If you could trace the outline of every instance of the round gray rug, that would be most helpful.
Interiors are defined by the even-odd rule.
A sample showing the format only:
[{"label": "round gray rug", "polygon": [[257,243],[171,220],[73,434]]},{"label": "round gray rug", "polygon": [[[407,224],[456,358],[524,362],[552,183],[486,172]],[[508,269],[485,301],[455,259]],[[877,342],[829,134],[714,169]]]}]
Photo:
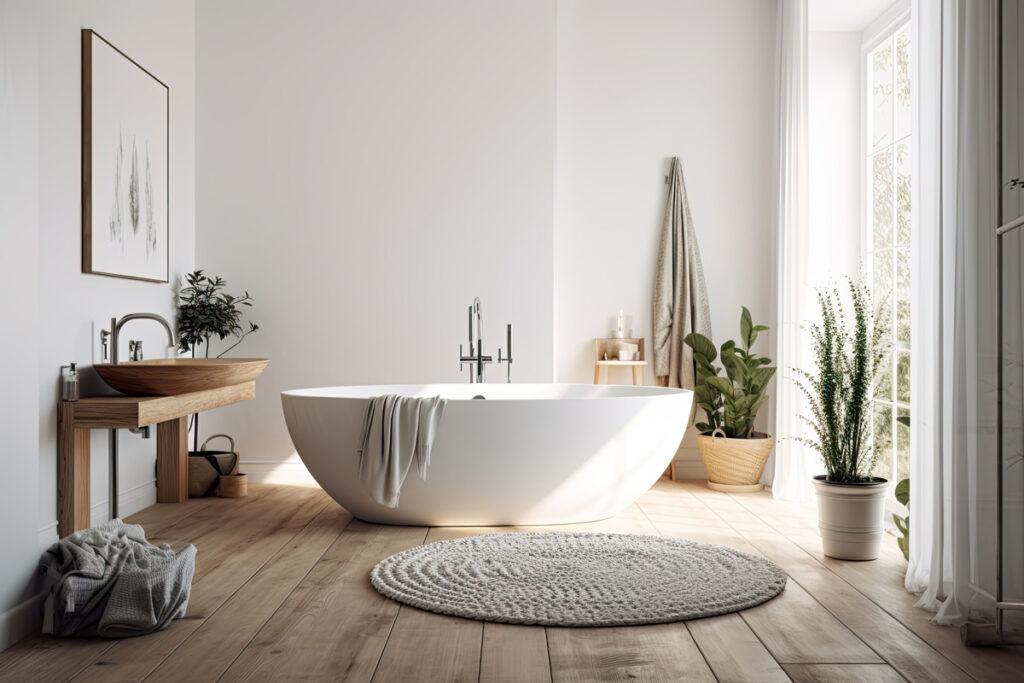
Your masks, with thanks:
[{"label": "round gray rug", "polygon": [[671,538],[643,535],[545,532],[541,533],[496,533],[430,543],[392,555],[373,567],[370,581],[380,594],[427,611],[493,622],[558,626],[602,626],[652,624],[693,619],[738,611],[765,602],[783,591],[787,574],[766,559],[721,546]]}]

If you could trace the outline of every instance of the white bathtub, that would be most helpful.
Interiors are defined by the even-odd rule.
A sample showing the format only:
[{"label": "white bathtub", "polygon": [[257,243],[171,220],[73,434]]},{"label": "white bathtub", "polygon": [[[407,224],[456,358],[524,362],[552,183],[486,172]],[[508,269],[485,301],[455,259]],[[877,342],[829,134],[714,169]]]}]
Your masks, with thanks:
[{"label": "white bathtub", "polygon": [[[666,469],[682,440],[693,397],[691,391],[667,388],[600,385],[525,384],[464,384],[353,386],[283,391],[282,400],[287,425],[296,450],[315,479],[340,505],[360,519],[376,523],[441,526],[543,525],[599,520],[617,514],[647,490]],[[415,396],[441,395],[449,400],[437,433],[426,480],[420,480],[413,467],[402,488],[399,507],[391,509],[374,502],[359,485],[357,448],[368,397],[391,393]],[[487,400],[471,400],[479,394]]]}]

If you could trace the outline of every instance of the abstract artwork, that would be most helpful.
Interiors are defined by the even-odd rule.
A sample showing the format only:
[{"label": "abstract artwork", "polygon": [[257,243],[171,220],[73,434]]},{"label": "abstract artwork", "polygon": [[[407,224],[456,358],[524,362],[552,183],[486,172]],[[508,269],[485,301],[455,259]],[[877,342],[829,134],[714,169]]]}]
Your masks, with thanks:
[{"label": "abstract artwork", "polygon": [[168,87],[92,30],[82,29],[82,180],[83,272],[158,282],[168,282]]}]

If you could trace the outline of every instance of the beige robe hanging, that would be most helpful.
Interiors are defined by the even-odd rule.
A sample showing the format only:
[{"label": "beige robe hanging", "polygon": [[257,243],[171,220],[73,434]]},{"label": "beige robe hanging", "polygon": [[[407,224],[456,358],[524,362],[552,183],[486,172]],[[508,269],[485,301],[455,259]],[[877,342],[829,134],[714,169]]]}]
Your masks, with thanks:
[{"label": "beige robe hanging", "polygon": [[693,389],[695,382],[695,369],[692,351],[682,340],[693,331],[712,339],[710,312],[701,258],[686,192],[681,164],[678,157],[673,157],[669,189],[658,256],[653,303],[653,368],[656,381],[663,386]]}]

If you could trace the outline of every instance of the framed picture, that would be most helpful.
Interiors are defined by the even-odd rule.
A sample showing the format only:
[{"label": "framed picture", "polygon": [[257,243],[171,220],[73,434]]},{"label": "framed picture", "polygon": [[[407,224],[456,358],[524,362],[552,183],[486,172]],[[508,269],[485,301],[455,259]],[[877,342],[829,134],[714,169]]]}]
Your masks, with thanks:
[{"label": "framed picture", "polygon": [[82,272],[157,282],[167,282],[169,270],[168,227],[169,89],[164,83],[92,30],[82,29]]}]

